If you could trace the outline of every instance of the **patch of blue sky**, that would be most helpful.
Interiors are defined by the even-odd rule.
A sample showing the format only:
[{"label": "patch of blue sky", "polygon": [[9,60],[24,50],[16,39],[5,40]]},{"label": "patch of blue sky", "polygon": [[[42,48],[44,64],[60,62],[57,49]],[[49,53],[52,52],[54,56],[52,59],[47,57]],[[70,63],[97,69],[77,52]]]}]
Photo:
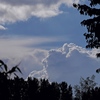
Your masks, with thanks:
[{"label": "patch of blue sky", "polygon": [[[40,19],[35,17],[32,17],[26,21],[22,21],[10,24],[6,24],[7,30],[1,31],[0,32],[1,33],[2,33],[8,36],[12,36],[25,37],[45,37],[49,38],[50,37],[54,37],[58,38],[59,37],[63,38],[64,41],[61,41],[60,40],[58,44],[60,44],[60,42],[61,42],[61,46],[62,44],[62,43],[66,42],[68,43],[72,42],[76,44],[84,47],[86,43],[85,44],[85,40],[83,34],[85,31],[86,33],[86,29],[80,25],[80,23],[84,18],[85,17],[81,16],[77,10],[73,8],[67,7],[64,5],[63,4],[60,8],[60,10],[63,10],[63,13],[57,16],[49,18],[44,19]],[[57,44],[57,42],[54,43]],[[53,46],[52,42],[51,43]],[[45,45],[47,44],[46,42]]]}]

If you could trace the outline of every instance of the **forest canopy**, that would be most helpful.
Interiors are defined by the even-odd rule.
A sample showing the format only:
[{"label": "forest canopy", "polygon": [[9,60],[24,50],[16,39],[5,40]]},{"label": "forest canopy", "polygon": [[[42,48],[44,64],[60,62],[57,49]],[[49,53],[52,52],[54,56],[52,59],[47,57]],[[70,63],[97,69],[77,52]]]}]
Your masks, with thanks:
[{"label": "forest canopy", "polygon": [[73,92],[73,87],[66,82],[62,81],[64,82],[59,83],[55,82],[51,82],[47,79],[43,79],[29,78],[26,80],[23,79],[18,77],[17,72],[15,75],[13,79],[9,76],[9,71],[13,74],[17,71],[21,73],[22,73],[18,66],[12,67],[11,70],[8,70],[8,66],[1,60],[0,61],[0,69],[1,67],[0,74],[0,99],[3,100],[35,100],[33,99],[40,100],[100,100],[100,87],[97,87],[94,78],[95,80],[95,76],[94,75],[91,77],[87,77],[86,79],[82,78],[80,80],[80,84],[75,86],[74,88],[75,92]]}]

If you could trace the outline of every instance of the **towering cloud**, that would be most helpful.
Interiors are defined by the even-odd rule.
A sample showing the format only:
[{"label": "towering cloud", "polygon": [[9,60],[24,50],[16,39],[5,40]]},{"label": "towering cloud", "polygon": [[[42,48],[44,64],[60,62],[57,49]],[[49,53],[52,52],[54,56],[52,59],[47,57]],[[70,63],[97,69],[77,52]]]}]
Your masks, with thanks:
[{"label": "towering cloud", "polygon": [[[90,51],[87,50],[83,48],[72,43],[68,44],[67,43],[62,46],[62,47],[58,49],[54,49],[49,51],[47,57],[43,60],[43,64],[44,64],[46,71],[47,69],[48,76],[50,81],[56,81],[60,82],[63,81],[67,81],[68,83],[73,85],[74,84],[79,82],[80,77],[86,77],[90,76],[94,74],[95,75],[97,75],[95,71],[99,66],[100,64],[99,59],[97,59],[95,55],[97,51],[96,50]],[[32,78],[36,73],[36,72],[35,70],[35,74],[32,75]],[[38,70],[37,73],[38,75]]]}]

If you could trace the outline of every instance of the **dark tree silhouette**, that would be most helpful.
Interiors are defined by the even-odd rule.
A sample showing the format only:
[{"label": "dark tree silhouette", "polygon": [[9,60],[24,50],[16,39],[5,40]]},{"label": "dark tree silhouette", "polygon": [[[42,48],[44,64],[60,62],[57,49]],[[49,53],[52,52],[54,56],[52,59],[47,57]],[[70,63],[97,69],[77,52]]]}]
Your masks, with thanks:
[{"label": "dark tree silhouette", "polygon": [[37,98],[38,99],[39,94],[38,96],[39,92],[39,82],[36,78],[32,79],[33,78],[28,78],[28,82],[27,80],[28,86],[28,99],[30,100],[34,100],[32,99]]},{"label": "dark tree silhouette", "polygon": [[69,84],[65,83],[67,82],[62,82],[60,85],[60,93],[61,91],[60,96],[61,94],[60,100],[68,100],[66,99],[71,100],[72,100],[72,87],[67,85]]},{"label": "dark tree silhouette", "polygon": [[69,84],[66,83],[66,82],[62,82],[60,85],[60,95],[61,95],[60,99],[63,100],[68,100],[66,99],[71,100],[72,100],[72,87],[67,85]]},{"label": "dark tree silhouette", "polygon": [[16,75],[18,77],[16,73],[17,71],[21,73],[22,75],[22,73],[19,67],[18,66],[19,64],[13,67],[9,70],[7,65],[1,60],[0,59],[0,63],[1,73],[8,78],[10,78],[10,77],[13,73],[15,77]]},{"label": "dark tree silhouette", "polygon": [[[19,90],[17,95],[17,93],[14,94],[15,90],[14,91],[15,87],[16,86],[17,86],[16,90],[19,89],[18,84],[15,84],[15,83],[19,83],[20,82],[15,81],[17,82],[14,83],[14,80],[12,81],[10,77],[12,73],[13,74],[14,74],[17,79],[18,77],[18,79],[20,78],[16,75],[16,71],[20,71],[18,72],[22,73],[20,69],[19,70],[18,66],[12,67],[13,68],[9,70],[7,65],[1,60],[0,61],[0,69],[1,67],[0,74],[0,98],[3,100],[21,100],[17,97],[19,97],[18,94],[20,94]],[[10,99],[14,97],[15,97],[15,99]]]},{"label": "dark tree silhouette", "polygon": [[46,100],[50,98],[49,92],[49,88],[50,84],[48,80],[42,79],[40,81],[40,87],[39,91],[40,91],[39,95],[40,99]]},{"label": "dark tree silhouette", "polygon": [[[86,15],[90,17],[91,18],[82,21],[81,24],[81,25],[86,26],[87,30],[87,33],[84,33],[85,38],[87,43],[86,48],[99,48],[100,46],[100,5],[99,7],[100,3],[100,0],[87,0],[90,2],[89,5],[83,4],[73,4],[74,7],[77,8],[77,11],[78,9],[81,15]],[[100,53],[97,53],[97,57],[100,57]]]},{"label": "dark tree silhouette", "polygon": [[33,78],[28,78],[27,81],[22,78],[19,78],[16,74],[15,76],[12,80],[12,77],[11,79],[8,73],[9,71],[13,74],[18,69],[19,72],[21,72],[16,66],[10,70],[14,69],[13,70],[13,71],[8,70],[8,66],[2,61],[0,61],[1,68],[0,73],[0,100],[36,100],[34,99],[39,100],[100,100],[100,87],[95,87],[96,84],[94,80],[95,78],[94,76],[90,77],[85,78],[87,79],[81,78],[80,83],[80,85],[76,85],[75,88],[75,99],[73,96],[72,87],[65,82],[58,83],[56,82],[49,82],[49,80],[43,79],[37,80],[39,79]]},{"label": "dark tree silhouette", "polygon": [[49,88],[49,92],[50,96],[49,100],[60,100],[60,93],[59,84],[56,82],[52,82]]},{"label": "dark tree silhouette", "polygon": [[[80,83],[81,84],[77,85],[74,86],[75,94],[76,98],[75,96],[76,100],[87,100],[89,100],[85,98],[90,98],[91,92],[94,88],[95,89],[97,83],[95,81],[95,76],[93,75],[90,77],[88,77],[85,79],[81,77],[80,79]],[[83,98],[84,98],[85,99],[83,99]],[[95,98],[95,100],[96,100],[96,99]]]}]

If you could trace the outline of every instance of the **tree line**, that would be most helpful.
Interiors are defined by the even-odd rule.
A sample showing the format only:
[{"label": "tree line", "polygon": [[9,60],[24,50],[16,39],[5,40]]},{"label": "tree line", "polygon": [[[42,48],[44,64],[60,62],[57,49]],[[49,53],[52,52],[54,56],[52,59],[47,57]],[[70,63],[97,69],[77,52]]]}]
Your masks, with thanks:
[{"label": "tree line", "polygon": [[[18,71],[21,73],[22,73],[20,69],[16,66],[7,71],[8,68],[6,64],[2,61],[0,59],[0,69],[1,67],[0,74],[0,96],[1,100],[41,100],[39,99],[44,100],[100,100],[100,87],[97,87],[94,78],[95,80],[95,76],[87,77],[86,79],[82,78],[80,80],[80,84],[73,87],[72,86],[67,84],[67,82],[63,82],[59,83],[55,82],[49,82],[49,80],[45,79],[39,79],[41,80],[34,78],[29,78],[26,80],[22,79],[24,78],[19,78],[17,74],[15,74],[17,70]],[[13,76],[15,77],[11,78],[11,74],[15,75]],[[74,93],[73,91],[74,88]]]}]

